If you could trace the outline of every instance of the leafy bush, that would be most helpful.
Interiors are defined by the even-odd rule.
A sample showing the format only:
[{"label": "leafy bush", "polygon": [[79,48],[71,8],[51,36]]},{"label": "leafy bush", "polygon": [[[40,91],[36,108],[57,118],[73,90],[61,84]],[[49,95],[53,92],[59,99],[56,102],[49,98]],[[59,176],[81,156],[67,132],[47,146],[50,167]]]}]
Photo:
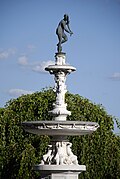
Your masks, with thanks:
[{"label": "leafy bush", "polygon": [[[34,179],[38,177],[39,173],[32,170],[33,165],[40,163],[43,153],[45,153],[46,148],[49,142],[49,136],[39,136],[32,134],[26,133],[21,126],[21,122],[25,121],[46,120],[51,120],[52,118],[47,112],[53,108],[52,104],[55,100],[55,96],[52,89],[49,89],[29,95],[24,95],[16,99],[11,100],[6,104],[5,108],[0,109],[1,133],[1,139],[0,144],[1,152],[0,163],[1,179]],[[114,117],[108,115],[104,108],[100,105],[93,104],[91,101],[82,97],[77,94],[75,95],[68,93],[66,95],[67,108],[72,112],[72,115],[68,117],[68,120],[77,120],[87,121],[98,122],[100,126],[97,131],[90,135],[69,137],[69,139],[73,144],[73,152],[78,156],[79,164],[86,165],[87,171],[80,174],[81,179],[120,179],[120,136],[116,136],[113,132]]]}]

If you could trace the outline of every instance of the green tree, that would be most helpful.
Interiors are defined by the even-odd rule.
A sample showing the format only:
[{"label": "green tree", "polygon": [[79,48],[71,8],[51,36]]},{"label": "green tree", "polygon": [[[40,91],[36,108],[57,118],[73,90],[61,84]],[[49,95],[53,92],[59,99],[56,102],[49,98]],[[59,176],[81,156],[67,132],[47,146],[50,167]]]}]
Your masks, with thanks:
[{"label": "green tree", "polygon": [[[0,164],[0,174],[2,179],[35,179],[40,174],[32,170],[32,166],[39,163],[46,148],[49,142],[49,136],[39,136],[32,134],[26,133],[21,126],[21,122],[25,121],[44,120],[51,120],[51,116],[47,112],[52,109],[52,105],[55,100],[55,95],[52,89],[45,90],[29,95],[24,95],[16,99],[10,101],[6,104],[5,108],[0,109],[1,135],[0,147],[1,151]],[[86,165],[87,171],[81,173],[80,178],[83,179],[120,179],[120,136],[116,136],[113,132],[114,117],[108,115],[104,108],[100,105],[93,104],[92,102],[78,95],[67,93],[66,96],[67,107],[72,113],[72,115],[68,117],[68,120],[77,120],[98,122],[100,126],[97,131],[90,135],[69,137],[69,139],[73,144],[73,151],[78,157],[79,164]]]}]

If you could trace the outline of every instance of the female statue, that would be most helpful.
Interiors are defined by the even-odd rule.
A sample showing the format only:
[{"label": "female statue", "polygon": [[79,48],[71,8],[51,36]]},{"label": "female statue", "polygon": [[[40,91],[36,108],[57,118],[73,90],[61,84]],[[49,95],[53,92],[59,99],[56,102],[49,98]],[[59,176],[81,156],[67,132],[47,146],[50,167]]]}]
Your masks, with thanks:
[{"label": "female statue", "polygon": [[56,30],[56,33],[58,37],[59,42],[58,42],[57,46],[59,47],[57,48],[58,52],[61,52],[62,50],[62,46],[60,45],[68,40],[67,36],[64,31],[65,31],[70,34],[70,36],[74,33],[70,30],[69,23],[69,16],[66,14],[65,14],[63,19],[60,21]]}]

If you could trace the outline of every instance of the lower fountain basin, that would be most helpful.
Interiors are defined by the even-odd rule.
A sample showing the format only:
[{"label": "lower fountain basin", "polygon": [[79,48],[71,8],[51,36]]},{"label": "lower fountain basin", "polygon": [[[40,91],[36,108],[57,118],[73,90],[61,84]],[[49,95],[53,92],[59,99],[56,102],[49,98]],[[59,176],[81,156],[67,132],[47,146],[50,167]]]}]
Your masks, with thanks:
[{"label": "lower fountain basin", "polygon": [[78,121],[30,121],[28,122],[23,122],[22,125],[25,130],[26,131],[30,133],[41,135],[56,136],[62,135],[63,136],[71,136],[84,135],[89,134],[95,131],[96,131],[99,126],[98,123],[94,122]]}]

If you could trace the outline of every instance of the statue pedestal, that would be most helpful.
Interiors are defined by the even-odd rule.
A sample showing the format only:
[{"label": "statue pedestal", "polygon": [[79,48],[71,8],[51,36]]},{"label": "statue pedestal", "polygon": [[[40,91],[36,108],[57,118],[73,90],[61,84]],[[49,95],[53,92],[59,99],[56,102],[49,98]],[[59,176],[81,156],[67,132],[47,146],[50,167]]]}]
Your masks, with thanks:
[{"label": "statue pedestal", "polygon": [[67,173],[53,174],[50,176],[50,179],[78,179],[78,177],[79,173],[75,173],[67,172]]},{"label": "statue pedestal", "polygon": [[79,174],[83,171],[86,171],[86,166],[84,165],[36,165],[35,167],[34,165],[34,170],[40,171],[41,175],[41,179],[78,179]]}]

